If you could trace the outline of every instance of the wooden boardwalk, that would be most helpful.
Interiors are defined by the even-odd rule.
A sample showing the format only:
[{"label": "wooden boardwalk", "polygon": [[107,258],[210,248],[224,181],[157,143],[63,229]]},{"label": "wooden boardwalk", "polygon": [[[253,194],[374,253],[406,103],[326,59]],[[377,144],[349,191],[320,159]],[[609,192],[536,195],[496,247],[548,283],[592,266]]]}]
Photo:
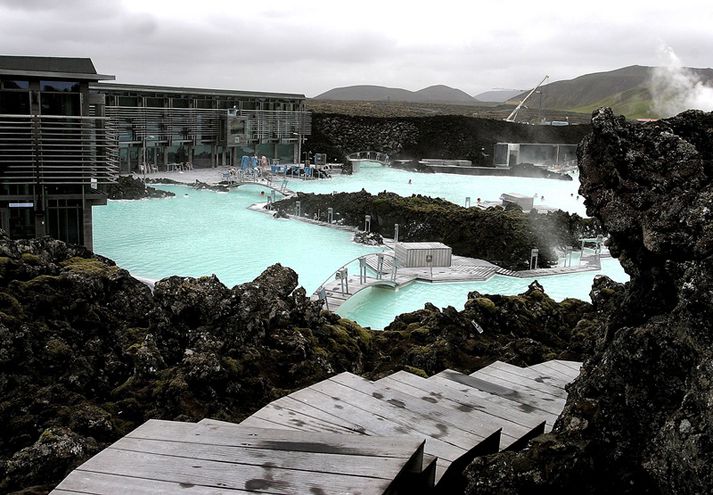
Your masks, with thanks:
[{"label": "wooden boardwalk", "polygon": [[476,455],[500,449],[520,449],[531,438],[551,428],[566,402],[565,386],[577,376],[580,363],[569,363],[566,375],[552,373],[552,368],[564,365],[554,361],[534,367],[522,368],[498,362],[469,375],[447,370],[427,379],[402,371],[373,382],[349,373],[342,373],[272,402],[241,423],[248,426],[278,428],[289,430],[377,436],[405,435],[425,439],[424,455],[435,458],[436,466],[435,480],[448,486],[459,469]]},{"label": "wooden boardwalk", "polygon": [[564,387],[578,376],[581,363],[554,360],[523,369],[498,361],[468,376],[448,369],[427,379],[402,371],[373,382],[349,373],[341,373],[270,403],[239,424],[207,419],[196,423],[150,420],[77,468],[51,492],[56,495],[163,494],[213,495],[224,494],[397,494],[449,492],[461,482],[460,473],[475,457],[503,450],[523,449],[530,439],[551,428],[565,404],[567,393]]},{"label": "wooden boardwalk", "polygon": [[62,481],[52,493],[56,495],[79,494],[192,494],[207,495],[261,493],[280,494],[373,494],[392,493],[423,480],[423,440],[402,436],[398,438],[349,437],[340,434],[276,430],[210,422],[201,424],[151,420],[83,464]]}]

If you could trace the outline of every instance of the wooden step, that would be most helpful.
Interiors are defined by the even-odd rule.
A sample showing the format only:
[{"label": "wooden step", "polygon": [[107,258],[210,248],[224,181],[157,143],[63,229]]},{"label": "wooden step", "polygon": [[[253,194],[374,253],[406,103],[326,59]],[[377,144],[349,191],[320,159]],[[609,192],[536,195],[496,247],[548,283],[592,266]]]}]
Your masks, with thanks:
[{"label": "wooden step", "polygon": [[281,494],[304,493],[336,494],[347,493],[383,493],[392,488],[394,482],[409,473],[420,473],[423,465],[423,441],[409,437],[389,438],[253,428],[230,424],[198,424],[151,420],[78,467],[58,486],[56,492],[89,493],[98,495],[121,493],[197,493],[201,494],[236,493],[272,493]]},{"label": "wooden step", "polygon": [[429,378],[429,380],[437,377],[451,382],[454,388],[458,388],[462,390],[462,386],[473,388],[506,398],[521,404],[520,409],[525,410],[535,409],[547,412],[557,417],[564,407],[564,400],[551,397],[542,397],[535,393],[515,389],[511,387],[505,386],[500,383],[495,383],[491,380],[487,381],[477,377],[473,377],[451,370],[445,370]]},{"label": "wooden step", "polygon": [[529,369],[552,374],[554,376],[558,376],[562,379],[570,383],[579,375],[579,371],[574,369],[570,366],[560,364],[555,361],[547,361],[545,362],[536,364],[529,367]]},{"label": "wooden step", "polygon": [[426,439],[425,453],[432,455],[446,461],[452,461],[467,453],[466,449],[452,444],[438,438],[430,437],[426,434],[413,428],[410,423],[387,417],[382,414],[373,411],[363,402],[354,401],[354,395],[342,397],[335,395],[343,392],[338,384],[329,384],[321,381],[320,390],[316,390],[313,386],[295,392],[289,396],[298,401],[321,409],[325,412],[333,415],[338,418],[351,421],[366,435],[381,435],[388,436],[409,435],[414,437]]},{"label": "wooden step", "polygon": [[567,392],[562,388],[553,386],[529,377],[492,367],[486,367],[471,374],[470,376],[493,382],[519,391],[532,392],[545,397],[549,397],[566,400]]},{"label": "wooden step", "polygon": [[534,411],[524,411],[521,403],[490,393],[456,384],[449,380],[445,380],[437,376],[431,377],[427,380],[404,371],[400,371],[389,377],[393,379],[406,382],[425,390],[429,387],[438,387],[434,393],[438,397],[444,397],[461,404],[466,408],[472,407],[487,411],[494,416],[503,418],[529,428],[535,427],[546,416],[550,415],[550,413]]},{"label": "wooden step", "polygon": [[380,402],[385,411],[389,411],[393,415],[401,415],[405,412],[412,416],[412,420],[431,423],[435,427],[431,435],[445,440],[449,439],[459,446],[469,449],[499,429],[492,416],[475,411],[467,413],[416,398],[386,385],[380,385],[350,373],[342,373],[329,379],[347,387],[369,399],[373,398]]},{"label": "wooden step", "polygon": [[[447,408],[486,422],[487,428],[481,431],[488,433],[502,427],[501,449],[507,448],[521,438],[530,434],[533,429],[540,426],[544,419],[526,415],[525,413],[518,414],[517,410],[501,408],[496,404],[488,404],[483,399],[479,402],[472,400],[455,400],[454,396],[459,394],[458,392],[415,375],[401,371],[377,381],[376,385],[382,385],[409,395],[414,398]],[[529,423],[523,426],[522,422]]]},{"label": "wooden step", "polygon": [[[554,374],[543,371],[534,370],[530,368],[524,368],[516,366],[500,361],[495,361],[495,362],[480,370],[493,369],[514,374],[520,376],[530,378],[564,390],[567,383],[566,381],[558,376],[551,376]],[[473,372],[470,376],[474,376]]]}]

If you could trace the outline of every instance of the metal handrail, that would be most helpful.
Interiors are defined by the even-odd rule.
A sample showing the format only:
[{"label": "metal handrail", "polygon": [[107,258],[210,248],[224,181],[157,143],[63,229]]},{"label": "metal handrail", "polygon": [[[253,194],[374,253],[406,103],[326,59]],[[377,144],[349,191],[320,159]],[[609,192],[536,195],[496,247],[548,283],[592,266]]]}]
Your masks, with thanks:
[{"label": "metal handrail", "polygon": [[[325,284],[332,280],[335,275],[346,268],[351,264],[357,261],[373,256],[380,256],[391,258],[393,261],[392,280],[395,280],[395,275],[398,268],[398,261],[395,255],[390,254],[388,253],[383,252],[379,253],[371,253],[357,257],[349,261],[341,266],[336,270],[320,284],[314,294],[319,294],[320,290],[324,288]],[[381,280],[378,277],[377,280]]]}]

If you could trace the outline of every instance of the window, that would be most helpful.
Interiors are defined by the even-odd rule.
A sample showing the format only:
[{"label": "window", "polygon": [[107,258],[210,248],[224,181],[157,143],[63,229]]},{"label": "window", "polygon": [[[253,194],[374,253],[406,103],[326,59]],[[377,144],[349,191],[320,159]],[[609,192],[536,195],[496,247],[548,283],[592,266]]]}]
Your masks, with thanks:
[{"label": "window", "polygon": [[80,86],[78,82],[70,81],[44,81],[40,81],[40,85],[41,91],[66,92],[80,92]]},{"label": "window", "polygon": [[118,106],[124,106],[135,107],[139,106],[138,103],[138,99],[137,97],[125,96],[120,96],[116,99],[118,100],[117,102]]},{"label": "window", "polygon": [[0,91],[0,114],[30,115],[30,105],[29,92],[21,91]]},{"label": "window", "polygon": [[41,113],[44,115],[55,115],[76,116],[81,115],[80,98],[79,94],[44,93],[43,93],[41,95]]},{"label": "window", "polygon": [[13,89],[28,90],[30,85],[29,81],[23,80],[6,80],[2,82],[2,87],[5,89]]},{"label": "window", "polygon": [[180,98],[173,98],[172,101],[172,107],[175,108],[189,108],[189,101],[188,99]]},{"label": "window", "polygon": [[146,105],[146,107],[161,107],[159,108],[166,106],[164,105],[165,101],[164,98],[158,97],[148,97],[145,99]]}]

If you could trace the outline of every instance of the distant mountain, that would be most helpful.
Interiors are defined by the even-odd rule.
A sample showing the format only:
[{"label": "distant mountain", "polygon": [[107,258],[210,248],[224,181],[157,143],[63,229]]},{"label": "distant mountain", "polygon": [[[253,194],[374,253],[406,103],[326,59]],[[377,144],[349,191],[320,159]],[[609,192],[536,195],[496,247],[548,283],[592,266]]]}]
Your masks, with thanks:
[{"label": "distant mountain", "polygon": [[488,91],[478,94],[473,97],[478,100],[484,102],[494,102],[501,103],[506,101],[522,93],[524,90],[510,89],[504,89],[502,90],[494,90]]},{"label": "distant mountain", "polygon": [[[611,107],[614,111],[630,118],[655,117],[652,107],[653,98],[649,86],[653,67],[635,65],[606,72],[588,74],[569,80],[555,82],[542,86],[542,108],[584,113],[588,113],[601,106]],[[713,83],[713,69],[689,69],[699,76],[703,82]],[[512,98],[509,102],[515,104],[527,96],[528,90]],[[532,101],[533,96],[529,104],[530,108],[539,104],[539,99]]]},{"label": "distant mountain", "polygon": [[443,85],[435,85],[414,92],[404,89],[370,85],[359,85],[332,89],[315,97],[314,99],[323,100],[377,101],[407,102],[414,103],[445,103],[465,105],[476,105],[480,102],[461,90]]}]

